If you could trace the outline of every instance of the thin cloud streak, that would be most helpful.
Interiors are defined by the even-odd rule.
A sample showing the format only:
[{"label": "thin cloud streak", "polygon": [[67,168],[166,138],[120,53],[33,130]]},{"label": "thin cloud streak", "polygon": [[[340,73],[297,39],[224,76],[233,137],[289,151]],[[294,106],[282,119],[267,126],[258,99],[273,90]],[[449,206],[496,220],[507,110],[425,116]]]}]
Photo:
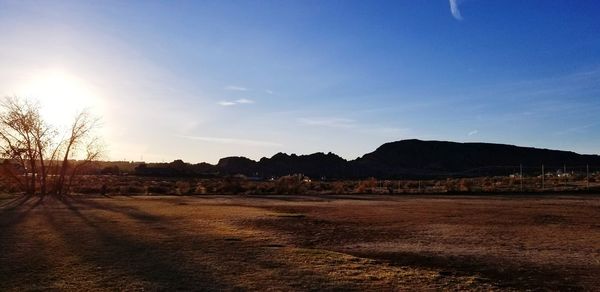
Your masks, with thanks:
[{"label": "thin cloud streak", "polygon": [[468,135],[469,136],[473,136],[478,134],[480,132],[477,130],[473,130],[469,132]]},{"label": "thin cloud streak", "polygon": [[453,17],[458,20],[463,20],[463,19],[458,6],[458,1],[460,0],[449,0],[450,10]]},{"label": "thin cloud streak", "polygon": [[243,98],[241,99],[239,99],[235,101],[235,103],[240,104],[251,104],[255,102],[252,100],[247,99]]},{"label": "thin cloud streak", "polygon": [[217,103],[222,106],[228,106],[226,107],[239,105],[246,104],[251,104],[256,103],[252,100],[243,98],[242,99],[238,99],[234,101],[221,101]]},{"label": "thin cloud streak", "polygon": [[249,89],[245,87],[232,85],[228,85],[230,86],[227,86],[223,89],[230,91],[249,91]]},{"label": "thin cloud streak", "polygon": [[193,140],[213,143],[228,144],[242,145],[247,146],[270,147],[280,147],[284,144],[273,142],[267,141],[253,140],[245,139],[229,138],[217,137],[195,136],[181,135],[177,137]]},{"label": "thin cloud streak", "polygon": [[222,106],[233,106],[237,104],[234,102],[226,101],[222,101],[217,103]]}]

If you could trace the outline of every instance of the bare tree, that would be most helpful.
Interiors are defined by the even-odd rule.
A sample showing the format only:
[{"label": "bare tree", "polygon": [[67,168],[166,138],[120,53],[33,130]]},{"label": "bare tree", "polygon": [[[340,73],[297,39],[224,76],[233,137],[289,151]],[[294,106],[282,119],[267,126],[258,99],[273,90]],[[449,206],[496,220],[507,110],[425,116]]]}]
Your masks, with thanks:
[{"label": "bare tree", "polygon": [[93,119],[88,112],[83,111],[77,115],[71,126],[68,137],[60,143],[58,152],[63,154],[61,165],[60,163],[58,178],[56,185],[56,194],[61,195],[65,193],[65,183],[68,169],[71,168],[71,179],[69,179],[69,187],[72,182],[72,177],[76,174],[79,167],[76,165],[71,165],[70,156],[75,154],[79,150],[81,146],[85,144],[86,155],[82,162],[90,161],[97,159],[100,154],[99,148],[95,148],[95,144],[97,144],[98,139],[92,136],[93,132],[97,125],[97,119]]},{"label": "bare tree", "polygon": [[[27,194],[31,194],[35,193],[36,187],[36,171],[38,155],[37,146],[34,134],[42,124],[39,120],[39,107],[31,102],[14,97],[10,97],[4,99],[0,104],[2,111],[0,118],[0,137],[2,140],[2,154],[7,158],[19,164],[24,172],[23,176],[19,180],[24,189]],[[40,144],[45,143],[40,140]]]},{"label": "bare tree", "polygon": [[97,137],[92,137],[85,145],[85,153],[84,157],[74,162],[70,172],[69,177],[68,183],[66,187],[67,190],[70,190],[74,183],[75,178],[79,175],[81,170],[90,165],[94,161],[98,160],[103,153],[103,149],[102,145]]},{"label": "bare tree", "polygon": [[[8,97],[0,102],[0,153],[6,161],[2,165],[5,171],[23,190],[27,194],[34,194],[38,192],[42,195],[49,193],[60,195],[66,194],[79,170],[84,165],[99,158],[101,151],[98,138],[93,135],[99,121],[91,117],[88,112],[83,111],[77,115],[67,132],[62,135],[41,117],[39,104],[25,99],[14,97]],[[73,158],[83,158],[76,163],[72,163]]]}]

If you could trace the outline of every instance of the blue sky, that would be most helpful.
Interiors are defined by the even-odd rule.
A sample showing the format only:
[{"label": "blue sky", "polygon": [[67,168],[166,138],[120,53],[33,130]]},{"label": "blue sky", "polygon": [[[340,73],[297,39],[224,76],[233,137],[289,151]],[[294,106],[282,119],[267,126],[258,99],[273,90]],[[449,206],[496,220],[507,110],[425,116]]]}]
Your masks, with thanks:
[{"label": "blue sky", "polygon": [[23,95],[39,99],[46,106],[49,119],[61,124],[80,107],[89,107],[103,119],[102,133],[108,147],[107,159],[168,161],[179,158],[192,162],[216,162],[221,156],[242,155],[255,159],[281,152],[302,154],[332,151],[350,160],[371,151],[383,143],[408,138],[439,140],[495,142],[600,154],[600,3],[596,1],[561,1],[407,0],[397,1],[0,1],[0,95]]}]

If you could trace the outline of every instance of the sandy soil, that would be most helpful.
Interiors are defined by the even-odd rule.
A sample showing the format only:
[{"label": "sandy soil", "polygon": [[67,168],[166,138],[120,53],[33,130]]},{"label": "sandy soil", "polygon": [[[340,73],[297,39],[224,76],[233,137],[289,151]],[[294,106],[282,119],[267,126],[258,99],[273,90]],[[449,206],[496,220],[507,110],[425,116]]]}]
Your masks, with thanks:
[{"label": "sandy soil", "polygon": [[598,290],[600,285],[600,196],[476,196],[472,197],[426,196],[401,196],[249,197],[227,196],[183,197],[74,197],[62,200],[0,196],[0,290],[201,290],[372,290]]}]

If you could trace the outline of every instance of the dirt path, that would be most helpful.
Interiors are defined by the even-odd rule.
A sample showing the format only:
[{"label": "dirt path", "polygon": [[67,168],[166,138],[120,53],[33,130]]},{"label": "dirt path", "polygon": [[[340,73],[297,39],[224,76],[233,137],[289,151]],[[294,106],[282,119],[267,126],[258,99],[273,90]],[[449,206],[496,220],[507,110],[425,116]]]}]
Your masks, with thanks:
[{"label": "dirt path", "polygon": [[0,290],[218,290],[437,290],[442,289],[477,290],[542,288],[568,290],[592,289],[598,286],[600,241],[600,198],[522,198],[518,199],[378,197],[334,198],[299,197],[263,198],[225,197],[159,197],[74,198],[66,200],[5,197],[0,197]]}]

